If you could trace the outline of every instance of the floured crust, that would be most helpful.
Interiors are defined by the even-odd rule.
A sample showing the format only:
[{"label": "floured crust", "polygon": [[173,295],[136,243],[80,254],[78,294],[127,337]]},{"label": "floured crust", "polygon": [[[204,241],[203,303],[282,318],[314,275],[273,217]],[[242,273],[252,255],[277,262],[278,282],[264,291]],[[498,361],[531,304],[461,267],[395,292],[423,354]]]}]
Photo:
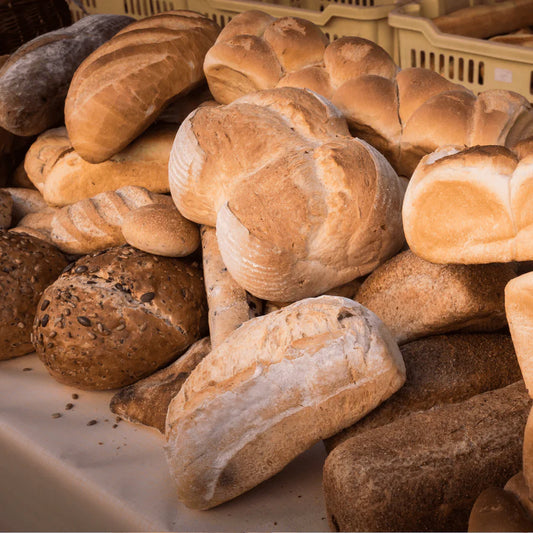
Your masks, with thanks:
[{"label": "floured crust", "polygon": [[345,122],[336,108],[315,93],[293,88],[280,88],[247,95],[229,105],[199,109],[190,115],[179,129],[170,158],[169,175],[172,197],[178,208],[188,219],[217,228],[218,245],[224,262],[235,281],[255,297],[277,301],[291,301],[319,294],[369,272],[401,248],[403,240],[399,215],[403,194],[403,185],[382,155],[364,141],[349,137]]},{"label": "floured crust", "polygon": [[401,386],[404,379],[404,367],[397,347],[387,331],[375,316],[353,301],[339,297],[325,296],[298,302],[277,312],[246,322],[205,358],[193,372],[169,407],[167,418],[167,456],[172,473],[177,483],[179,497],[189,507],[203,509],[215,506],[244,492],[280,470],[293,458],[318,440],[362,416]]},{"label": "floured crust", "polygon": [[150,374],[173,360],[206,333],[206,310],[202,276],[198,267],[181,260],[153,256],[126,246],[83,257],[77,262],[43,293],[34,323],[34,340],[35,350],[53,377],[60,382],[85,389],[98,390],[112,389],[128,385]]},{"label": "floured crust", "polygon": [[406,238],[410,247],[415,254],[429,261],[439,263],[477,263],[526,261],[533,257],[533,251],[530,244],[533,231],[533,218],[528,202],[533,184],[533,162],[528,158],[519,161],[509,149],[497,146],[485,146],[459,151],[442,150],[425,157],[417,168],[408,186],[403,207],[403,219]]},{"label": "floured crust", "polygon": [[213,43],[219,30],[217,24],[201,15],[186,11],[175,11],[147,18],[134,23],[88,57],[76,72],[71,84],[65,105],[65,122],[72,144],[81,157],[92,163],[102,162],[120,151],[151,124],[163,108],[174,98],[191,90],[203,80],[202,64],[205,54]]}]

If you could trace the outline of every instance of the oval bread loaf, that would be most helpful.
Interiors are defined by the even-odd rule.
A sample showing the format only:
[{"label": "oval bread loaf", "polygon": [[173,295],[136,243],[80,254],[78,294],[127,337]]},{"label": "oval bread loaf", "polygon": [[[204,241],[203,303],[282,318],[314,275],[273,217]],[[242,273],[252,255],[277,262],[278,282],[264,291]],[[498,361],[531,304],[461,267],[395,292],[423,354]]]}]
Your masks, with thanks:
[{"label": "oval bread loaf", "polygon": [[100,15],[86,16],[71,26],[41,35],[20,47],[0,69],[0,126],[17,135],[26,136],[38,134],[61,123],[67,91],[74,73],[82,61],[97,48],[123,28],[135,20],[131,17],[119,15]]},{"label": "oval bread loaf", "polygon": [[291,460],[319,440],[358,420],[401,387],[405,378],[405,368],[397,345],[377,317],[354,301],[340,297],[324,296],[297,302],[279,311],[249,320],[227,337],[219,347],[210,352],[194,370],[170,405],[167,416],[166,453],[170,468],[178,488],[178,496],[188,507],[205,510],[237,496],[280,471]]},{"label": "oval bread loaf", "polygon": [[201,15],[190,11],[171,11],[135,22],[89,56],[77,70],[71,83],[65,104],[65,122],[72,145],[80,156],[91,163],[98,163],[104,161],[124,148],[153,122],[166,105],[175,98],[188,92],[199,84],[204,78],[202,68],[204,56],[214,42],[219,31],[218,24]]}]

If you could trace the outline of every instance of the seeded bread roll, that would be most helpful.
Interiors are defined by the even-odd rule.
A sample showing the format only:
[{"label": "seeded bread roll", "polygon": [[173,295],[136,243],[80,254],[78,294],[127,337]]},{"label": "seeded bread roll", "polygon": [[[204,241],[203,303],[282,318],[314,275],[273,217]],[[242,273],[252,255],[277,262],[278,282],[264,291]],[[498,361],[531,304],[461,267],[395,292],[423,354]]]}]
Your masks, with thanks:
[{"label": "seeded bread roll", "polygon": [[122,233],[127,243],[145,252],[170,257],[182,257],[192,254],[200,245],[200,233],[197,225],[183,217],[172,202],[166,202],[147,205],[134,209],[125,215],[121,228]]},{"label": "seeded bread roll", "polygon": [[324,442],[328,451],[354,436],[375,428],[383,426],[415,412],[428,410],[441,405],[461,402],[477,394],[507,386],[522,378],[510,335],[496,333],[494,334],[457,334],[429,337],[405,344],[400,348],[406,367],[406,383],[398,392],[357,423],[345,429]]},{"label": "seeded bread roll", "polygon": [[168,407],[173,397],[177,394],[192,371],[211,350],[209,338],[205,337],[195,343],[173,363],[149,376],[122,389],[113,396],[110,403],[110,410],[125,420],[153,427],[164,434],[165,430],[165,423]]},{"label": "seeded bread roll", "polygon": [[506,283],[515,277],[514,266],[509,264],[471,265],[440,265],[431,263],[418,257],[409,250],[397,255],[376,269],[363,283],[356,296],[356,300],[379,316],[388,327],[400,344],[430,335],[460,330],[477,331],[488,331],[500,329],[507,325],[504,302],[504,292]]},{"label": "seeded bread roll", "polygon": [[375,43],[359,37],[343,37],[328,44],[318,27],[305,20],[293,17],[274,18],[258,11],[235,16],[224,28],[205,58],[204,71],[214,97],[219,103],[228,104],[248,93],[279,87],[295,87],[311,89],[334,103],[347,119],[352,134],[365,140],[382,152],[400,175],[410,177],[421,157],[444,145],[452,144],[472,146],[479,144],[496,144],[510,147],[523,138],[533,135],[533,109],[526,98],[512,91],[492,90],[483,92],[477,97],[468,89],[450,82],[431,70],[419,68],[398,70],[391,57]]},{"label": "seeded bread roll", "polygon": [[231,334],[196,367],[169,406],[167,418],[166,452],[171,472],[177,484],[179,498],[190,508],[208,509],[239,495],[278,472],[292,459],[319,440],[356,421],[396,391],[404,382],[404,367],[399,350],[389,333],[376,316],[352,300],[339,297],[325,296],[297,302],[277,312],[249,320]]},{"label": "seeded bread roll", "polygon": [[37,305],[44,290],[55,281],[67,264],[65,257],[57,248],[33,237],[0,230],[0,292],[2,299],[0,306],[0,359],[7,359],[27,354],[33,351],[32,343],[30,338]]},{"label": "seeded bread roll", "polygon": [[65,104],[65,123],[73,147],[82,158],[92,163],[99,163],[106,160],[123,149],[155,120],[164,107],[177,97],[185,94],[200,84],[204,79],[202,68],[204,56],[214,42],[219,31],[218,25],[206,17],[191,11],[171,11],[136,21],[88,57],[77,70],[71,83]]},{"label": "seeded bread roll", "polygon": [[508,479],[521,468],[523,432],[531,404],[522,381],[503,388],[477,395],[463,402],[445,405],[404,418],[353,437],[334,449],[327,458],[324,467],[324,488],[328,517],[332,530],[341,531],[465,531],[473,503],[482,491],[491,486],[503,486]]},{"label": "seeded bread roll", "polygon": [[151,374],[180,355],[195,341],[205,335],[207,327],[205,297],[201,272],[198,267],[181,260],[154,256],[126,246],[81,258],[43,293],[34,325],[34,342],[36,351],[52,376],[61,383],[92,390],[102,390],[123,387]]},{"label": "seeded bread roll", "polygon": [[44,34],[21,46],[7,61],[0,70],[0,126],[15,134],[24,136],[35,135],[62,122],[65,99],[72,78],[79,65],[88,55],[123,28],[135,20],[130,17],[118,15],[91,15],[83,18],[71,26]]},{"label": "seeded bread roll", "polygon": [[168,161],[172,145],[177,129],[175,125],[164,124],[149,128],[146,132],[121,151],[103,163],[93,164],[87,162],[74,150],[64,127],[49,130],[40,135],[27,152],[25,160],[25,168],[30,180],[41,193],[48,205],[55,206],[68,205],[106,191],[116,190],[124,186],[140,186],[156,193],[169,193],[168,176]]}]

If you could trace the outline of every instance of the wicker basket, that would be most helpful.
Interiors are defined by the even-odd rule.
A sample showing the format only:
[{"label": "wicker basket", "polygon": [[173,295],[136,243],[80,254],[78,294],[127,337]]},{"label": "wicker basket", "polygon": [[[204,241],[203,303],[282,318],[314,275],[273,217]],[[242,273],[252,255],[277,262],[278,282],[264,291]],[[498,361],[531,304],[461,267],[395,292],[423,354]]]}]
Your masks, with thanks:
[{"label": "wicker basket", "polygon": [[0,0],[0,55],[11,54],[24,43],[42,34],[72,24],[71,14],[66,0]]}]

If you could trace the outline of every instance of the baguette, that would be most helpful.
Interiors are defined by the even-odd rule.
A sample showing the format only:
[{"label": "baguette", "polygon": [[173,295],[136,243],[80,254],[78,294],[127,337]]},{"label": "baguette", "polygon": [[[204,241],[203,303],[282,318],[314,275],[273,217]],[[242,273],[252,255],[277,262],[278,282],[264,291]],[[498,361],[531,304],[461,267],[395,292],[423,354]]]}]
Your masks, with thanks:
[{"label": "baguette", "polygon": [[21,46],[4,64],[0,70],[0,126],[17,135],[25,136],[36,135],[62,122],[65,99],[72,78],[80,63],[92,52],[124,27],[134,21],[131,17],[119,15],[91,15],[83,18],[71,26],[44,34]]}]

